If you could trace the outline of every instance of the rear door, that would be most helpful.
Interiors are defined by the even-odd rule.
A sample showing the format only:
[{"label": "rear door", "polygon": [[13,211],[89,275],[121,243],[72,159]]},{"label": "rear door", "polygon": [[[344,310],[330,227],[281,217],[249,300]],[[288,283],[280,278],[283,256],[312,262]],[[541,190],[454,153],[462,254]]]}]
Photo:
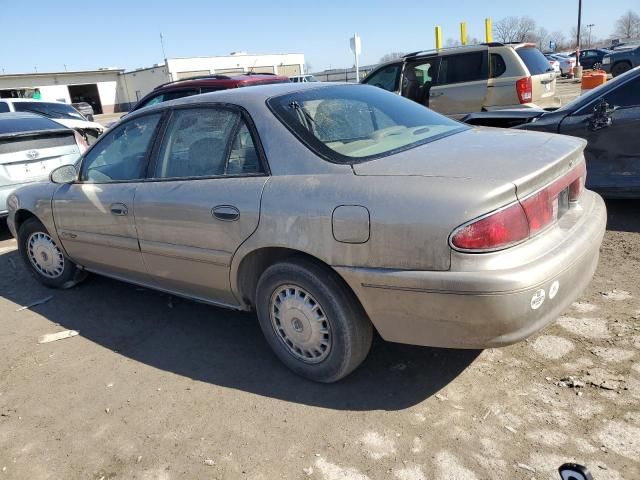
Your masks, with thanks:
[{"label": "rear door", "polygon": [[262,191],[267,179],[264,161],[255,133],[247,115],[239,109],[223,106],[175,108],[172,113],[148,181],[138,187],[135,202],[136,226],[143,258],[153,284],[157,287],[200,299],[228,305],[238,305],[231,291],[229,276],[232,256],[241,244],[257,229]]},{"label": "rear door", "polygon": [[488,61],[488,49],[471,52],[441,56],[436,83],[430,90],[429,107],[437,112],[457,118],[460,118],[466,114],[481,111],[485,103],[487,92],[489,74]]},{"label": "rear door", "polygon": [[560,126],[560,133],[586,138],[589,143],[585,152],[587,164],[587,187],[616,195],[640,194],[640,137],[637,133],[640,129],[640,75],[635,78],[617,87],[602,97],[613,111],[608,115],[612,118],[609,125],[604,122],[597,122],[595,110],[599,100],[592,102],[563,120]]},{"label": "rear door", "polygon": [[549,107],[556,107],[560,106],[560,102],[556,95],[556,75],[554,70],[545,57],[538,49],[533,46],[524,46],[516,49],[516,52],[527,68],[531,76],[532,88],[532,98],[531,102],[542,108]]}]

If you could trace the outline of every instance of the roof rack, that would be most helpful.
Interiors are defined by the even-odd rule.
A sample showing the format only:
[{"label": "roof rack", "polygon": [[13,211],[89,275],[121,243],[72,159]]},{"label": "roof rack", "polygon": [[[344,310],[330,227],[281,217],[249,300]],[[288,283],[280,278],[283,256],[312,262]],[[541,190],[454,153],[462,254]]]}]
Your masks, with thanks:
[{"label": "roof rack", "polygon": [[497,42],[493,42],[489,43],[483,43],[467,45],[460,45],[445,47],[438,49],[421,50],[419,51],[409,53],[403,56],[404,59],[414,57],[423,54],[437,53],[443,51],[468,47],[487,46],[504,46],[504,44]]},{"label": "roof rack", "polygon": [[171,81],[161,84],[154,88],[154,90],[158,89],[167,85],[173,84],[179,82],[187,81],[191,80],[210,79],[215,79],[224,80],[232,78],[225,75],[213,74],[211,75],[206,75],[189,77],[175,80]]},{"label": "roof rack", "polygon": [[239,75],[270,75],[274,76],[277,74],[270,72],[259,72],[249,71]]}]

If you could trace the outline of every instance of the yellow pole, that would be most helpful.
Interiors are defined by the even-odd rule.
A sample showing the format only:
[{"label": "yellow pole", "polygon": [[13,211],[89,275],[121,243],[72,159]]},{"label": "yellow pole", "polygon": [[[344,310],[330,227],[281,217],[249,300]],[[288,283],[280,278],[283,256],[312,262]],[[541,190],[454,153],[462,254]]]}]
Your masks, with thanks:
[{"label": "yellow pole", "polygon": [[461,22],[460,25],[461,44],[464,45],[468,44],[467,43],[467,37],[466,22]]},{"label": "yellow pole", "polygon": [[435,37],[436,49],[441,49],[442,47],[442,34],[441,27],[436,25],[435,30]]},{"label": "yellow pole", "polygon": [[485,37],[486,43],[490,43],[493,41],[492,38],[492,25],[491,20],[488,16],[485,20]]}]

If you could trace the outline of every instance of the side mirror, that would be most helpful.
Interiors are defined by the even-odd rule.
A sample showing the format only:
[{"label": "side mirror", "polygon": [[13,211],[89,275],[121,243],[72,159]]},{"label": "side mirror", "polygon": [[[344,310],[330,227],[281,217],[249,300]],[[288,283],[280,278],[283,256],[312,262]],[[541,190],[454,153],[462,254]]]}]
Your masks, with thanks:
[{"label": "side mirror", "polygon": [[78,174],[75,165],[63,165],[51,171],[49,178],[52,183],[61,184],[67,184],[72,183],[77,180]]}]

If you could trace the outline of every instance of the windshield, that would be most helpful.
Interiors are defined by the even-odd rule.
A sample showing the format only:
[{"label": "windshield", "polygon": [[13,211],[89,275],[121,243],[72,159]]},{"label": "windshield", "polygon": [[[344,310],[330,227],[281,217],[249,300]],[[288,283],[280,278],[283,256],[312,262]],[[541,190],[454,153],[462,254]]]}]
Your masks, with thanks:
[{"label": "windshield", "polygon": [[268,100],[268,104],[283,123],[290,129],[310,148],[323,157],[339,163],[350,163],[384,156],[408,149],[469,128],[432,111],[414,102],[381,89],[364,85],[340,85],[300,91]]},{"label": "windshield", "polygon": [[625,82],[632,76],[637,76],[640,71],[640,67],[637,67],[624,73],[576,98],[559,109],[560,110],[568,110],[573,111],[583,106],[587,105],[595,99],[601,96],[608,91]]},{"label": "windshield", "polygon": [[525,64],[531,75],[537,75],[549,72],[553,70],[545,56],[536,48],[530,47],[524,47],[516,50],[518,54]]},{"label": "windshield", "polygon": [[85,117],[72,107],[63,103],[43,102],[34,102],[13,102],[16,111],[36,113],[50,118],[61,119],[65,119],[86,120]]}]

